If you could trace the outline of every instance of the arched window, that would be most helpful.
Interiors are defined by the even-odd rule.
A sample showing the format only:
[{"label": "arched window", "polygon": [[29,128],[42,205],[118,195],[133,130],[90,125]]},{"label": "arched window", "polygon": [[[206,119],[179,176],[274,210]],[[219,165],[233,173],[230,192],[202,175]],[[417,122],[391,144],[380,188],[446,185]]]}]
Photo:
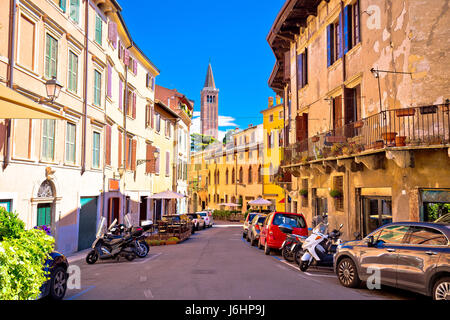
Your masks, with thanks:
[{"label": "arched window", "polygon": [[229,180],[229,176],[228,178],[229,172],[227,168],[226,170],[225,180],[225,184],[227,184],[228,186]]}]

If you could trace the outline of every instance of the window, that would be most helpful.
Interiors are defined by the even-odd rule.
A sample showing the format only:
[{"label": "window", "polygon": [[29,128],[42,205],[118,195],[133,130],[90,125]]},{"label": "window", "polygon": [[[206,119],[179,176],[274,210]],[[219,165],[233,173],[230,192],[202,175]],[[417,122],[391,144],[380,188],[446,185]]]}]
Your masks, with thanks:
[{"label": "window", "polygon": [[168,151],[166,151],[166,173],[165,171],[166,176],[169,176],[170,174],[170,152]]},{"label": "window", "polygon": [[334,180],[333,187],[334,189],[340,191],[342,195],[342,196],[335,198],[335,209],[338,211],[344,211],[344,207],[343,184],[343,176],[337,176],[332,179]]},{"label": "window", "polygon": [[98,106],[102,105],[101,104],[101,77],[102,77],[100,72],[96,70],[94,70],[94,104]]},{"label": "window", "polygon": [[340,26],[341,16],[340,16],[338,21],[327,26],[327,65],[330,66],[335,62],[342,57],[342,49],[341,45],[342,41],[341,28]]},{"label": "window", "polygon": [[[112,133],[111,127],[110,125],[106,125],[105,130],[106,128],[105,136],[106,134],[105,141],[105,164],[109,166],[111,165],[111,131]],[[119,165],[120,167],[120,164]]]},{"label": "window", "polygon": [[96,132],[94,132],[93,135],[93,155],[92,164],[93,168],[99,168],[100,166],[100,133]]},{"label": "window", "polygon": [[258,184],[262,184],[263,180],[263,176],[261,164],[258,169]]},{"label": "window", "polygon": [[403,240],[409,228],[408,226],[394,225],[395,226],[390,226],[383,229],[380,234],[377,240],[380,242],[394,244],[399,244],[404,242]]},{"label": "window", "polygon": [[150,104],[147,104],[146,107],[145,125],[146,129],[147,128],[151,126],[151,122],[152,108]]},{"label": "window", "polygon": [[156,132],[160,133],[158,132],[160,132],[161,120],[159,113],[156,113],[155,116],[156,120],[155,118],[156,122]]},{"label": "window", "polygon": [[409,244],[418,245],[439,245],[446,246],[448,242],[446,236],[439,231],[434,229],[423,227],[418,227],[414,226],[409,228],[409,232],[405,242]]},{"label": "window", "polygon": [[357,0],[354,4],[346,6],[344,9],[344,42],[343,40],[344,48],[344,54],[357,45],[360,41],[360,21],[359,4],[359,0]]},{"label": "window", "polygon": [[71,51],[69,51],[69,64],[68,85],[68,90],[74,93],[77,93],[77,89],[78,89],[77,85],[78,77],[78,56]]},{"label": "window", "polygon": [[96,15],[95,26],[95,42],[96,42],[100,45],[102,45],[102,20],[100,16],[98,15]]},{"label": "window", "polygon": [[111,98],[112,96],[112,67],[108,62],[107,69],[107,96]]},{"label": "window", "polygon": [[46,34],[46,42],[45,63],[45,77],[48,78],[56,77],[57,75],[57,65],[58,45],[58,41],[53,37],[48,34]]},{"label": "window", "polygon": [[74,22],[79,23],[80,7],[80,0],[70,0],[70,17]]},{"label": "window", "polygon": [[274,117],[273,114],[269,115],[269,122],[273,122],[274,118]]},{"label": "window", "polygon": [[55,127],[56,121],[54,120],[43,120],[42,125],[43,125],[42,134],[42,159],[50,161],[54,160],[54,156],[55,136]]},{"label": "window", "polygon": [[281,214],[276,214],[273,220],[272,224],[275,225],[288,224],[294,228],[304,228],[306,227],[306,223],[303,217],[299,215]]},{"label": "window", "polygon": [[[155,161],[155,173],[159,175],[160,171],[160,158],[162,157],[158,156]],[[156,148],[156,152],[159,154],[160,153],[160,149],[158,148]]]},{"label": "window", "polygon": [[304,52],[297,56],[298,62],[297,64],[298,68],[298,89],[300,89],[304,87],[308,84],[308,71],[307,73],[308,61],[307,49],[306,47]]},{"label": "window", "polygon": [[65,159],[67,163],[74,164],[76,160],[76,125],[72,123],[68,122],[67,121],[66,132],[66,142]]},{"label": "window", "polygon": [[252,168],[250,165],[248,173],[248,184],[252,184]]}]

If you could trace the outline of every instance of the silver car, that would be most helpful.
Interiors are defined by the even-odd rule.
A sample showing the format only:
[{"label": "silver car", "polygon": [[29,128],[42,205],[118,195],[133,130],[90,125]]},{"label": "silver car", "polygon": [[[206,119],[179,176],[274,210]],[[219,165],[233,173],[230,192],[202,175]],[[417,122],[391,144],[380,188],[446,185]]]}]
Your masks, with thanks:
[{"label": "silver car", "polygon": [[358,287],[361,281],[366,281],[368,286],[380,284],[408,290],[432,297],[436,300],[450,300],[450,224],[442,223],[399,222],[385,225],[374,231],[362,240],[347,242],[339,246],[334,257],[334,268],[340,282],[345,287]]}]

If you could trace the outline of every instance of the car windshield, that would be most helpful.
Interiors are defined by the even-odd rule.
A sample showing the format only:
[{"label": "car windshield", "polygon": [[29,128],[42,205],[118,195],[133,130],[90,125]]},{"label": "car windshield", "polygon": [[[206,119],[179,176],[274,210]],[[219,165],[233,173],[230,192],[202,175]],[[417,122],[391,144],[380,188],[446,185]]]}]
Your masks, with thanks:
[{"label": "car windshield", "polygon": [[303,217],[299,215],[287,214],[276,214],[276,215],[273,220],[273,225],[289,224],[291,226],[295,228],[305,228],[306,224],[304,219]]},{"label": "car windshield", "polygon": [[319,223],[313,230],[313,233],[316,233],[327,234],[328,228],[328,224],[326,224],[322,222],[323,223]]},{"label": "car windshield", "polygon": [[266,216],[262,216],[258,218],[258,223],[264,223],[264,222],[266,218]]},{"label": "car windshield", "polygon": [[249,214],[248,221],[251,222],[254,218],[256,215],[257,214]]},{"label": "car windshield", "polygon": [[199,212],[201,213],[197,213],[203,217],[207,216],[207,213],[203,212]]}]

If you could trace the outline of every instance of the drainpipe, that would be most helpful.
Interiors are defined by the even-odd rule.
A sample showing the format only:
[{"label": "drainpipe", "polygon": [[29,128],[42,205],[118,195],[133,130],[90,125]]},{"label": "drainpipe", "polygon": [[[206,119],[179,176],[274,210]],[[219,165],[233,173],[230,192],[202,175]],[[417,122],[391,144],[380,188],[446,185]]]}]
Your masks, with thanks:
[{"label": "drainpipe", "polygon": [[83,115],[83,130],[82,143],[83,147],[82,152],[82,162],[81,175],[85,174],[86,168],[86,155],[87,121],[87,109],[88,77],[88,70],[89,48],[89,1],[86,1],[85,6],[85,50],[84,73],[84,92]]},{"label": "drainpipe", "polygon": [[[16,0],[11,0],[10,5],[11,3],[11,8],[10,31],[10,42],[9,65],[9,80],[8,84],[9,88],[13,89],[14,77],[14,69],[15,61],[14,57],[15,49],[15,40],[16,10]],[[11,119],[6,119],[6,141],[4,159],[3,170],[5,170],[9,164],[10,159],[11,147]]]},{"label": "drainpipe", "polygon": [[[125,191],[126,187],[126,166],[127,146],[126,141],[127,143],[127,134],[126,123],[128,103],[128,66],[129,60],[128,62],[125,66],[125,73],[124,94],[123,115],[123,125],[124,129],[123,140],[123,166],[124,170],[123,177],[124,186],[123,193],[123,216],[127,214],[126,209],[126,195]],[[132,43],[131,45],[125,50],[129,50],[132,46]]]}]

